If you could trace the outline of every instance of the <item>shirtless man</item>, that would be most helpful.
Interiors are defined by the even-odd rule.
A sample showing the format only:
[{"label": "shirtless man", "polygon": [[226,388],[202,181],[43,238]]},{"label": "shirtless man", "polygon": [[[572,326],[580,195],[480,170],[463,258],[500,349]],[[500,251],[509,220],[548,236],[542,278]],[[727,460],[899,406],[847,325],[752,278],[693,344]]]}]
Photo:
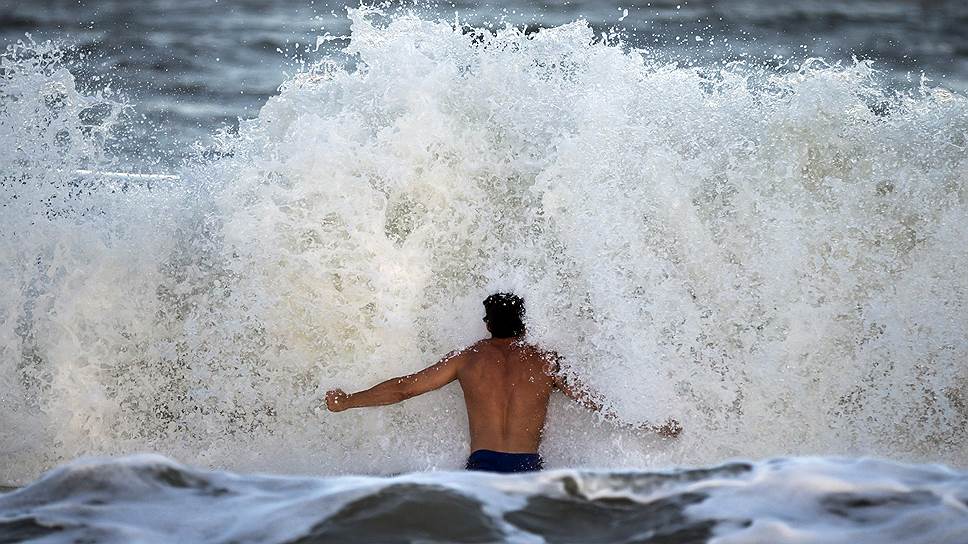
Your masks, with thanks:
[{"label": "shirtless man", "polygon": [[[468,417],[472,451],[466,469],[499,472],[522,472],[540,470],[543,463],[538,452],[550,396],[556,388],[591,410],[600,411],[603,407],[581,387],[565,382],[558,373],[558,355],[540,350],[524,341],[524,302],[513,294],[497,293],[484,300],[485,322],[492,337],[481,340],[469,347],[450,354],[437,363],[417,373],[388,380],[364,391],[348,394],[339,389],[330,390],[326,396],[327,407],[334,412],[355,408],[393,404],[440,388],[456,379],[463,391]],[[680,424],[670,419],[664,426],[648,425],[648,429],[671,439],[681,432]]]}]

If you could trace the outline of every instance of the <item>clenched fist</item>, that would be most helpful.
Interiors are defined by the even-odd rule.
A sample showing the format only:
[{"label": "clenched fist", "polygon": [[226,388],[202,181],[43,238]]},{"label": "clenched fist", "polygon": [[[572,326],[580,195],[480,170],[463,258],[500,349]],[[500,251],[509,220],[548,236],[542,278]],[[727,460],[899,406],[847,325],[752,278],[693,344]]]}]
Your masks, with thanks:
[{"label": "clenched fist", "polygon": [[328,391],[326,394],[325,400],[328,409],[333,412],[338,412],[348,409],[347,401],[349,395],[339,388]]}]

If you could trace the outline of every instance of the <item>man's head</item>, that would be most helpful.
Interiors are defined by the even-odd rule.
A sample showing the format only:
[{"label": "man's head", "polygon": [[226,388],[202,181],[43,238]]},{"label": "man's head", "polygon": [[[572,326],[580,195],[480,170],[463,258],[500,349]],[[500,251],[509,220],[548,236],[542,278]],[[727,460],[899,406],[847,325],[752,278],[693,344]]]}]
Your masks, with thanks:
[{"label": "man's head", "polygon": [[496,293],[486,298],[483,302],[485,310],[484,320],[490,333],[497,338],[508,338],[522,335],[525,331],[523,320],[525,314],[524,301],[519,297],[510,293]]}]

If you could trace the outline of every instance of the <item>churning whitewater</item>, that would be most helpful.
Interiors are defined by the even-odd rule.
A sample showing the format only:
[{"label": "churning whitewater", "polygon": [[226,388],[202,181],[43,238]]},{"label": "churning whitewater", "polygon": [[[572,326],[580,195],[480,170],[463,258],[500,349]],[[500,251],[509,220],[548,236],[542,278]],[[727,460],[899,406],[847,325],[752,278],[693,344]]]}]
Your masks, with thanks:
[{"label": "churning whitewater", "polygon": [[574,544],[595,543],[660,544],[845,544],[897,542],[927,544],[963,542],[968,526],[968,475],[938,466],[913,466],[873,460],[806,458],[755,463],[735,462],[704,469],[646,472],[562,470],[511,476],[469,472],[416,473],[386,478],[347,476],[322,479],[241,475],[192,469],[155,456],[141,456],[108,461],[77,461],[54,470],[30,486],[0,497],[0,537],[10,542],[36,538],[45,542],[164,543],[172,542],[305,544],[378,543],[467,543]]},{"label": "churning whitewater", "polygon": [[[95,173],[126,168],[112,151],[112,140],[126,122],[126,104],[107,88],[81,90],[56,47],[29,44],[7,50],[0,73],[0,453],[0,483],[20,484],[77,455],[159,452],[191,464],[245,470],[327,475],[459,468],[467,451],[466,421],[456,385],[393,407],[334,415],[320,408],[327,387],[365,388],[390,375],[414,371],[484,335],[479,301],[495,290],[512,290],[526,298],[530,339],[565,356],[567,372],[583,380],[622,420],[604,422],[559,398],[552,403],[542,454],[550,467],[652,467],[782,455],[864,454],[968,466],[968,273],[968,99],[926,84],[904,92],[887,87],[869,62],[833,66],[816,59],[778,69],[736,63],[701,69],[659,63],[580,22],[528,34],[510,27],[492,31],[361,8],[351,12],[352,33],[346,50],[292,77],[258,114],[169,178],[149,182]],[[635,423],[679,419],[686,432],[675,442],[632,430]]]}]

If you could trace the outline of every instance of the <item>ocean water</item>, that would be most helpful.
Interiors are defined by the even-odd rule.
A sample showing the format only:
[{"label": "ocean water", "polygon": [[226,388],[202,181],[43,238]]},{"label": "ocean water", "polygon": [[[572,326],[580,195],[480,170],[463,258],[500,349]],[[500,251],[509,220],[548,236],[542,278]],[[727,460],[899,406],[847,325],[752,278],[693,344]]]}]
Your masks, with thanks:
[{"label": "ocean water", "polygon": [[[319,40],[319,59],[265,68],[264,94],[225,102],[194,87],[166,106],[167,94],[128,80],[64,44],[30,41],[9,47],[0,66],[0,225],[0,483],[19,487],[78,457],[155,452],[209,472],[153,457],[74,462],[0,499],[0,535],[9,540],[30,538],[162,541],[174,531],[198,541],[341,541],[349,531],[373,530],[371,541],[393,541],[383,533],[419,511],[450,505],[469,533],[416,521],[404,541],[590,541],[560,519],[584,520],[607,542],[959,542],[965,530],[968,403],[968,100],[959,86],[959,56],[930,58],[943,79],[903,60],[838,59],[838,44],[825,57],[762,60],[746,49],[639,43],[563,6],[541,12],[540,25],[472,23],[443,11],[360,8],[331,15],[339,31]],[[608,422],[557,396],[552,402],[542,452],[552,472],[515,478],[456,473],[467,453],[466,417],[456,385],[391,407],[331,414],[320,406],[327,388],[357,389],[425,366],[484,335],[480,301],[494,290],[513,290],[527,299],[529,339],[564,356],[566,373],[586,383],[619,418]],[[805,3],[846,27],[905,20],[912,36],[964,39],[903,14],[934,12],[923,4]],[[212,76],[202,87],[235,94],[230,75],[210,66],[174,69],[181,77]],[[684,434],[672,442],[635,430],[639,424],[669,417],[682,421]],[[941,28],[962,21],[956,3],[939,3]],[[76,22],[79,12],[56,4],[43,15]],[[234,18],[194,20],[231,33]],[[243,476],[251,472],[312,475],[319,478]],[[133,23],[150,9],[106,19]],[[174,77],[139,69],[161,86]],[[272,11],[247,16],[272,27]],[[244,117],[221,131],[216,119]],[[117,175],[147,170],[166,176]]]},{"label": "ocean water", "polygon": [[451,472],[417,473],[384,478],[349,476],[328,479],[256,476],[194,470],[159,457],[142,456],[108,461],[83,461],[60,467],[30,486],[0,497],[0,535],[5,541],[82,542],[389,543],[636,543],[640,544],[873,543],[939,544],[964,542],[968,529],[968,475],[937,466],[915,466],[863,459],[779,459],[757,463],[736,462],[708,468],[657,472],[564,470],[514,476]]},{"label": "ocean water", "polygon": [[[278,87],[306,66],[329,57],[353,63],[354,58],[340,55],[350,33],[345,3],[315,0],[231,1],[185,0],[34,0],[24,3],[8,0],[0,4],[0,47],[30,35],[36,41],[52,40],[70,49],[71,70],[82,88],[112,86],[131,107],[111,144],[111,151],[124,156],[122,166],[128,170],[166,172],[189,157],[212,145],[212,134],[220,128],[237,129],[238,119],[255,117],[266,100],[277,93]],[[562,1],[459,1],[447,2],[391,2],[385,8],[388,13],[414,12],[426,20],[445,20],[473,27],[499,28],[508,23],[532,30],[584,20],[599,34],[614,34],[651,60],[686,66],[723,66],[736,61],[765,66],[791,68],[814,56],[849,64],[854,57],[873,60],[875,68],[884,72],[883,83],[899,87],[916,86],[923,75],[944,88],[961,92],[968,91],[968,4],[960,0],[818,0],[787,2],[765,0]]]}]

